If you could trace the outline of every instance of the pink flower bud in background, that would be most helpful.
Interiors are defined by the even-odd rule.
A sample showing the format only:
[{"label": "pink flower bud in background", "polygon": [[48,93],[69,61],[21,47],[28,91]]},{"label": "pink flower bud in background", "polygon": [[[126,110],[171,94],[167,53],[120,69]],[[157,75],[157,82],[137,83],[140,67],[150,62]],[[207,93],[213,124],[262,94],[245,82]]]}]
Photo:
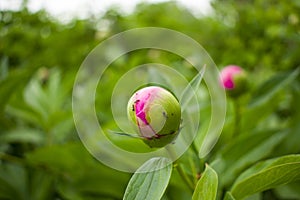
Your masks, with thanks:
[{"label": "pink flower bud in background", "polygon": [[222,84],[225,89],[234,89],[235,84],[234,83],[234,76],[240,74],[243,70],[238,66],[232,65],[230,65],[222,69],[221,74],[221,78]]},{"label": "pink flower bud in background", "polygon": [[145,143],[151,147],[163,147],[171,142],[178,136],[181,119],[181,110],[180,105],[174,95],[167,90],[163,88],[155,86],[149,86],[136,91],[130,99],[128,103],[127,111],[129,119],[131,120],[137,129],[139,134],[144,140]]},{"label": "pink flower bud in background", "polygon": [[220,75],[220,80],[221,84],[230,96],[235,97],[239,96],[247,91],[248,87],[247,75],[245,71],[240,67],[235,65],[228,65],[221,70]]}]

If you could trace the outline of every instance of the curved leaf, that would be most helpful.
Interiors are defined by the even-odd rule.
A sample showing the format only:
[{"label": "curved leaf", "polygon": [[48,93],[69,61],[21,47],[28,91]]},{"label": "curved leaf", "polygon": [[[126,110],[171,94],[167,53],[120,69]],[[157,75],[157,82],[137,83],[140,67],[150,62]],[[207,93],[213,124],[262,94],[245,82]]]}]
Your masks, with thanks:
[{"label": "curved leaf", "polygon": [[142,200],[140,199],[146,200],[161,199],[168,184],[170,179],[172,170],[172,166],[167,158],[163,158],[152,158],[142,165],[132,177],[129,182],[124,195],[123,199],[126,200]]},{"label": "curved leaf", "polygon": [[266,157],[271,154],[276,146],[283,140],[286,135],[286,132],[280,131],[265,131],[252,134],[242,135],[238,138],[232,140],[227,147],[222,150],[219,157],[210,164],[216,170],[218,174],[222,174],[222,178],[221,185],[231,185],[235,178],[249,166]]},{"label": "curved leaf", "polygon": [[35,129],[27,128],[18,128],[7,132],[2,135],[0,135],[0,141],[3,142],[11,143],[16,142],[25,143],[40,144],[44,142],[45,138],[45,137],[41,131]]},{"label": "curved leaf", "polygon": [[193,195],[192,200],[204,200],[202,199],[209,200],[215,200],[216,198],[217,191],[218,185],[218,178],[217,174],[210,166],[206,165],[206,168],[201,178],[198,182],[196,186],[196,188]]},{"label": "curved leaf", "polygon": [[252,167],[239,177],[233,187],[231,191],[232,195],[237,199],[241,199],[252,194],[266,190],[284,184],[300,179],[300,155],[289,155],[291,156],[286,156],[266,161],[258,164]]},{"label": "curved leaf", "polygon": [[195,91],[196,91],[200,88],[199,87],[204,75],[206,67],[206,65],[205,64],[201,71],[192,79],[190,83],[185,89],[182,94],[180,99],[180,103],[182,107],[182,110],[186,110],[185,109],[194,95]]}]

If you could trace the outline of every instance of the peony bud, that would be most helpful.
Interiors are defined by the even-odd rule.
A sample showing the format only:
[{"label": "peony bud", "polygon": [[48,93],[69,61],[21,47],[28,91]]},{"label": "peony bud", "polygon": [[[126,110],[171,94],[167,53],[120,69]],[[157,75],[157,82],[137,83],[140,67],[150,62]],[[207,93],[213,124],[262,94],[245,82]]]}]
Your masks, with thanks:
[{"label": "peony bud", "polygon": [[227,92],[229,96],[236,97],[237,97],[243,94],[247,91],[248,87],[247,75],[246,73],[241,67],[233,65],[228,65],[230,66],[227,66],[221,70],[220,77],[221,84]]},{"label": "peony bud", "polygon": [[143,138],[145,143],[151,147],[162,147],[168,144],[174,140],[177,136],[179,132],[180,125],[181,119],[181,110],[180,105],[175,97],[170,92],[163,88],[155,86],[149,86],[136,91],[130,99],[128,103],[127,111],[129,119],[132,121],[137,128],[140,136]]}]

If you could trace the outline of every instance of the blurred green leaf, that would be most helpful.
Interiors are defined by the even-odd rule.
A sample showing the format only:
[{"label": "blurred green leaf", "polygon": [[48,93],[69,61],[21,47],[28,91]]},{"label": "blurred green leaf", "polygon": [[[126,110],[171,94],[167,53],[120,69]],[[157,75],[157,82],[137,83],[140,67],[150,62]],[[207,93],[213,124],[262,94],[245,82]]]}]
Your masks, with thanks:
[{"label": "blurred green leaf", "polygon": [[68,199],[88,199],[93,197],[99,199],[102,197],[117,199],[121,198],[127,182],[129,178],[129,174],[119,172],[104,166],[95,160],[93,158],[80,143],[69,143],[62,145],[54,145],[42,148],[26,154],[26,160],[31,166],[43,168],[59,179],[56,181],[57,189],[62,196]]},{"label": "blurred green leaf", "polygon": [[11,164],[7,164],[1,163],[0,168],[0,199],[8,199],[23,200],[27,200],[29,196],[27,189],[28,185],[27,184],[27,176],[26,171],[22,166]]},{"label": "blurred green leaf", "polygon": [[35,124],[33,125],[43,126],[43,121],[39,115],[35,112],[27,105],[25,105],[20,99],[16,99],[14,100],[8,106],[7,104],[6,111],[6,112],[12,116],[16,117],[17,119],[21,120],[26,123]]},{"label": "blurred green leaf", "polygon": [[9,57],[5,56],[1,59],[0,64],[0,80],[3,80],[8,74],[8,66],[9,66],[8,62],[8,58]]},{"label": "blurred green leaf", "polygon": [[[65,83],[61,81],[61,74],[58,69],[54,69],[45,73],[49,73],[45,86],[41,80],[39,79],[43,78],[38,76],[33,77],[26,87],[24,93],[24,99],[26,104],[28,105],[36,112],[40,115],[44,121],[48,120],[51,115],[61,109],[66,101],[68,92],[70,92],[71,86],[68,82],[70,78],[67,76]],[[42,68],[40,71],[47,70]]]},{"label": "blurred green leaf", "polygon": [[55,183],[55,177],[51,176],[51,174],[48,174],[42,171],[34,170],[33,170],[32,174],[30,178],[30,183],[28,183],[29,188],[28,191],[31,195],[30,194],[32,200],[42,200],[40,199],[46,200],[50,200],[54,198],[53,196]]},{"label": "blurred green leaf", "polygon": [[193,194],[192,200],[201,200],[203,199],[208,200],[215,200],[217,195],[218,183],[218,176],[216,172],[208,165],[206,165],[206,168],[196,186],[195,190]]},{"label": "blurred green leaf", "polygon": [[48,104],[48,99],[40,83],[37,79],[32,79],[27,86],[24,92],[24,99],[27,104],[28,105],[35,111],[38,113],[43,120],[47,120],[48,112],[47,107],[48,109],[47,102]]},{"label": "blurred green leaf", "polygon": [[283,140],[287,133],[280,131],[262,131],[264,132],[251,133],[243,135],[237,138],[232,140],[219,154],[215,161],[210,164],[216,170],[218,174],[222,174],[222,179],[220,184],[225,186],[231,183],[245,168],[266,157],[271,154],[275,147]]},{"label": "blurred green leaf", "polygon": [[290,155],[288,156],[280,157],[278,158],[262,162],[250,168],[237,179],[233,186],[231,190],[232,195],[237,199],[241,199],[252,194],[266,190],[281,185],[300,179],[300,155]]},{"label": "blurred green leaf", "polygon": [[187,87],[185,89],[182,94],[180,98],[180,103],[183,111],[186,107],[187,107],[189,103],[192,98],[192,97],[196,95],[196,92],[199,88],[201,82],[205,72],[206,66],[202,66],[204,67],[198,73],[191,81]]},{"label": "blurred green leaf", "polygon": [[137,200],[144,199],[146,200],[161,199],[168,184],[171,176],[172,169],[172,165],[168,163],[168,159],[164,158],[152,158],[143,164],[136,172],[132,177],[129,182],[124,195],[123,200]]},{"label": "blurred green leaf", "polygon": [[0,135],[0,142],[7,143],[14,143],[16,142],[23,143],[42,144],[45,140],[45,135],[40,131],[36,129],[25,128],[21,128],[15,129]]},{"label": "blurred green leaf", "polygon": [[279,197],[281,199],[300,199],[300,181],[296,181],[285,185],[280,186],[276,188],[275,187],[275,192]]},{"label": "blurred green leaf", "polygon": [[72,74],[66,75],[64,81],[62,81],[60,70],[56,68],[51,70],[44,68],[40,68],[36,74],[32,78],[24,90],[23,94],[15,94],[9,103],[6,108],[6,112],[20,120],[27,123],[28,126],[34,126],[39,128],[46,136],[46,144],[63,142],[70,134],[70,132],[74,126],[71,109],[70,97],[69,96],[73,78]]},{"label": "blurred green leaf", "polygon": [[297,77],[299,75],[300,69],[300,68],[297,68],[297,69],[290,73],[289,72],[283,73],[278,73],[265,82],[255,91],[249,104],[250,108],[255,107],[264,103],[272,99],[273,96],[278,92],[283,89],[289,84],[293,82]]},{"label": "blurred green leaf", "polygon": [[0,96],[6,98],[0,98],[0,111],[2,111],[5,107],[7,102],[10,98],[12,94],[13,94],[24,87],[24,84],[29,78],[33,72],[33,69],[19,69],[9,73],[10,74],[6,76],[6,78],[0,81]]}]

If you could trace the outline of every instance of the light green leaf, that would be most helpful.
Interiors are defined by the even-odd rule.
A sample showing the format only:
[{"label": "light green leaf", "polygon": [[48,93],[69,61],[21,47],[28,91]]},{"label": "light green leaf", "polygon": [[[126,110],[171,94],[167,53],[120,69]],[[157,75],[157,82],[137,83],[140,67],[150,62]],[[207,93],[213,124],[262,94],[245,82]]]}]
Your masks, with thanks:
[{"label": "light green leaf", "polygon": [[161,199],[168,184],[171,176],[172,169],[172,165],[167,163],[170,161],[166,158],[152,158],[142,165],[132,177],[129,182],[124,195],[123,200],[141,200],[139,199],[147,200],[151,200],[155,199],[157,200]]},{"label": "light green leaf", "polygon": [[14,116],[15,117],[20,119],[26,122],[33,124],[37,126],[43,126],[43,121],[39,114],[37,113],[33,110],[27,105],[22,102],[18,101],[20,100],[16,98],[11,98],[14,99],[13,102],[10,102],[10,105],[7,105],[6,110],[6,112]]},{"label": "light green leaf", "polygon": [[3,142],[11,143],[14,142],[26,143],[39,144],[43,143],[45,139],[45,135],[43,135],[43,133],[36,129],[24,128],[17,128],[1,135],[0,136],[0,141]]},{"label": "light green leaf", "polygon": [[231,192],[233,196],[237,199],[241,199],[255,193],[267,190],[268,189],[300,179],[300,155],[290,155],[288,156],[280,157],[275,159],[269,160],[258,164],[252,167],[239,177],[233,186]]},{"label": "light green leaf", "polygon": [[249,104],[249,107],[255,107],[262,104],[267,102],[267,101],[271,100],[274,95],[293,81],[294,81],[299,74],[300,70],[300,68],[297,68],[296,70],[291,73],[279,73],[275,75],[275,76],[268,80],[264,83],[255,91]]},{"label": "light green leaf", "polygon": [[48,100],[47,96],[42,87],[38,79],[31,79],[31,80],[27,86],[26,87],[24,93],[24,99],[27,105],[28,105],[35,111],[40,114],[41,117],[45,120],[46,120],[48,115],[47,104]]},{"label": "light green leaf", "polygon": [[186,110],[185,109],[189,104],[189,103],[192,98],[196,93],[195,93],[199,88],[201,82],[205,72],[206,66],[204,66],[200,72],[192,79],[190,83],[185,89],[182,94],[180,99],[180,103],[182,107],[182,110]]},{"label": "light green leaf", "polygon": [[209,200],[214,200],[216,199],[218,184],[218,178],[217,174],[210,166],[206,165],[206,168],[200,179],[197,184],[193,195],[192,200],[204,200],[202,199]]}]

